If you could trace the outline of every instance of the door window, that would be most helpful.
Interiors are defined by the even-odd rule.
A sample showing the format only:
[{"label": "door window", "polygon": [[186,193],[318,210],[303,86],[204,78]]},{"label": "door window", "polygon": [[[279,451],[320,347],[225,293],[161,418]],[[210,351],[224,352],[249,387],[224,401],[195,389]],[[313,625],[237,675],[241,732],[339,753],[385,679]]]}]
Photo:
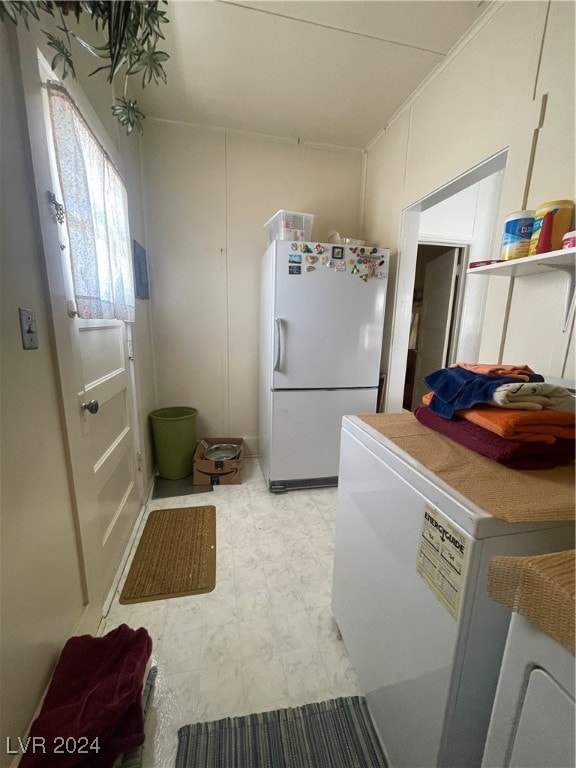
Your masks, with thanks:
[{"label": "door window", "polygon": [[64,208],[64,216],[59,218],[59,223],[65,228],[73,288],[78,316],[85,319],[117,319],[132,323],[135,318],[135,303],[131,264],[126,190],[118,171],[93,133],[71,97],[59,83],[49,81],[44,84],[47,91],[52,142]]}]

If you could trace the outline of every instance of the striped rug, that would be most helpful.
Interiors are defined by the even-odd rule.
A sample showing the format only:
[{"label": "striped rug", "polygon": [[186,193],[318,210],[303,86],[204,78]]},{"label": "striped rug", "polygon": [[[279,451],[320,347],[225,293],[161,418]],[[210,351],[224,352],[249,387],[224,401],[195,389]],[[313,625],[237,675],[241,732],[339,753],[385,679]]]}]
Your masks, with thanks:
[{"label": "striped rug", "polygon": [[178,732],[179,742],[175,768],[385,768],[386,764],[363,697],[345,697],[308,705],[181,727]]}]

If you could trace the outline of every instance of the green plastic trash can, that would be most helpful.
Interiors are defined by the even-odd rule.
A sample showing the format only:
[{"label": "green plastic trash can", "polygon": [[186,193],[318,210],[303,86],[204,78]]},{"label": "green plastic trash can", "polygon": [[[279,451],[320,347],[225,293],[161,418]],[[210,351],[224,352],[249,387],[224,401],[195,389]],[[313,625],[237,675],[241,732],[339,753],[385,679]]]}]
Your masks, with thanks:
[{"label": "green plastic trash can", "polygon": [[152,430],[158,472],[161,477],[172,480],[180,479],[192,474],[193,470],[193,459],[196,443],[196,423],[197,409],[190,407],[171,407],[155,410],[149,414]]}]

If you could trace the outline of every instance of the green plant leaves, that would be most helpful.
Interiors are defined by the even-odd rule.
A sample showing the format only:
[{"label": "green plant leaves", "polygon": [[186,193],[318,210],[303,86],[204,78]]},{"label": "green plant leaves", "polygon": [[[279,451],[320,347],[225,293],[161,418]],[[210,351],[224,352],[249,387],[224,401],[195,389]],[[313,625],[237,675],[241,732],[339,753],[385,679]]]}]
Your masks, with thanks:
[{"label": "green plant leaves", "polygon": [[142,84],[144,88],[149,82],[166,82],[166,76],[162,64],[170,58],[166,52],[156,50],[157,42],[164,37],[161,31],[161,23],[167,23],[166,13],[158,8],[159,2],[115,2],[104,3],[108,10],[107,17],[101,8],[98,12],[100,20],[109,40],[101,49],[110,62],[107,66],[109,82],[125,66],[127,75],[131,75],[143,72]]},{"label": "green plant leaves", "polygon": [[48,46],[56,51],[51,63],[51,68],[54,70],[61,68],[62,78],[66,79],[70,73],[75,80],[76,77],[73,60],[70,51],[62,40],[47,32],[43,32],[46,34],[48,41]]},{"label": "green plant leaves", "polygon": [[142,87],[146,87],[152,79],[157,84],[159,81],[166,82],[166,76],[162,64],[170,57],[164,51],[157,51],[149,44],[146,49],[141,51],[138,57],[130,67],[126,74],[131,75],[143,71],[142,83]]},{"label": "green plant leaves", "polygon": [[137,101],[122,97],[115,99],[118,103],[112,107],[112,112],[120,124],[126,128],[128,136],[136,128],[141,135],[143,132],[143,120],[146,118],[137,105]]},{"label": "green plant leaves", "polygon": [[[164,65],[170,56],[164,51],[156,49],[159,41],[164,38],[161,26],[169,21],[161,5],[167,5],[166,0],[108,0],[72,2],[56,2],[52,0],[42,0],[36,2],[0,0],[0,21],[8,21],[17,24],[20,18],[28,29],[28,18],[40,19],[40,12],[54,17],[54,9],[58,10],[61,24],[57,28],[66,35],[68,45],[60,38],[44,30],[49,45],[55,52],[51,65],[53,69],[59,69],[64,80],[69,75],[76,77],[70,46],[73,40],[104,63],[92,71],[91,76],[106,70],[108,82],[112,82],[116,76],[123,74],[127,77],[142,73],[142,86],[167,81]],[[95,30],[104,34],[105,41],[101,46],[95,46],[82,39],[75,31],[70,30],[65,18],[72,9],[77,18],[80,12],[89,14]],[[111,111],[130,134],[136,127],[142,134],[142,123],[144,116],[134,100],[121,98]]]},{"label": "green plant leaves", "polygon": [[16,25],[20,16],[28,30],[28,17],[31,16],[38,20],[39,18],[38,9],[46,11],[46,8],[40,8],[47,3],[21,2],[8,1],[6,2],[0,2],[0,22],[9,21]]}]

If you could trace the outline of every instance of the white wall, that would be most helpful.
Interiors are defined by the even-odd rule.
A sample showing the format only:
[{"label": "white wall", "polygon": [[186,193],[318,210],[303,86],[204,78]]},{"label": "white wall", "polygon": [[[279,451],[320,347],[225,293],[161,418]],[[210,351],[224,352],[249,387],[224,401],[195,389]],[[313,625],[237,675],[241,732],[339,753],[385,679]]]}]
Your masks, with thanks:
[{"label": "white wall", "polygon": [[465,188],[457,193],[421,212],[419,222],[419,241],[467,245],[467,253],[459,283],[459,305],[457,309],[457,324],[455,332],[454,360],[478,362],[481,341],[479,331],[483,323],[488,277],[479,275],[467,275],[466,270],[468,263],[489,259],[496,240],[500,240],[496,228],[504,172],[498,171]]},{"label": "white wall", "polygon": [[445,200],[423,211],[420,216],[419,239],[430,242],[441,239],[468,243],[472,241],[474,232],[474,226],[480,181]]},{"label": "white wall", "polygon": [[157,407],[190,406],[198,408],[197,435],[227,436],[227,379],[226,338],[227,316],[226,277],[226,202],[224,134],[217,132],[149,121],[144,135],[143,170],[145,197],[145,223],[150,272],[149,276],[157,393]]},{"label": "white wall", "polygon": [[[546,199],[574,198],[574,4],[552,1],[547,24],[548,3],[512,2],[500,4],[423,87],[369,149],[367,160],[364,229],[363,237],[373,243],[392,247],[392,282],[396,275],[403,244],[399,241],[402,211],[477,165],[507,148],[508,154],[496,229],[499,233],[508,212],[534,206]],[[569,334],[563,334],[557,310],[563,277],[554,275],[529,288],[530,277],[515,281],[508,318],[507,307],[509,279],[490,277],[486,315],[481,332],[480,358],[492,363],[499,358],[501,344],[506,362],[527,362],[549,375],[562,376]],[[392,294],[387,311],[386,341],[389,350],[393,334],[397,331],[402,309]],[[529,173],[533,134],[539,120],[541,95],[548,92],[548,107],[537,145],[533,173]],[[497,253],[500,238],[495,236],[492,253]],[[530,343],[526,331],[526,319],[530,317]]]},{"label": "white wall", "polygon": [[470,244],[470,261],[487,259],[492,252],[493,245],[500,242],[499,233],[496,232],[496,221],[498,214],[504,172],[500,170],[493,173],[421,212],[419,222],[419,241],[440,241]]},{"label": "white wall", "polygon": [[247,453],[257,454],[258,414],[258,338],[260,259],[268,243],[262,226],[279,208],[315,213],[314,240],[326,240],[330,227],[354,237],[360,229],[359,213],[362,166],[361,154],[312,148],[291,143],[179,124],[149,121],[144,136],[144,166],[147,243],[152,257],[151,286],[158,406],[189,405],[198,408],[197,437],[241,436],[247,441]]},{"label": "white wall", "polygon": [[[135,396],[137,427],[140,437],[140,448],[142,455],[142,488],[146,498],[155,472],[152,444],[148,421],[148,415],[156,406],[155,380],[150,301],[136,297],[135,322],[130,325],[133,343]],[[143,196],[141,180],[141,138],[133,134],[129,136],[119,131],[118,140],[118,148],[124,161],[124,179],[127,188],[131,237],[144,247],[147,246],[144,222],[143,203]],[[150,262],[150,254],[146,258]]]}]

